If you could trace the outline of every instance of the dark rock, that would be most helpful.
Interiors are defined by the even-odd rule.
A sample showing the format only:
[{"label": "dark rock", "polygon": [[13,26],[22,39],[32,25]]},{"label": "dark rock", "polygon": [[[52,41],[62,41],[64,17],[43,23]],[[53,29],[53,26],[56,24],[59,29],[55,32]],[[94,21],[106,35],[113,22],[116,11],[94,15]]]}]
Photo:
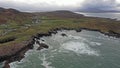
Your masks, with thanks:
[{"label": "dark rock", "polygon": [[108,36],[112,36],[118,38],[120,38],[120,34],[110,30],[109,29],[109,33],[107,33]]},{"label": "dark rock", "polygon": [[37,50],[41,50],[45,48],[41,46],[40,45],[37,49]]},{"label": "dark rock", "polygon": [[44,41],[46,40],[42,39],[40,40]]},{"label": "dark rock", "polygon": [[44,48],[49,48],[49,46],[44,43],[39,43],[41,42],[37,41],[36,42],[39,46],[37,50],[40,50]]},{"label": "dark rock", "polygon": [[37,37],[49,36],[51,36],[51,33],[40,33],[42,34],[38,34]]},{"label": "dark rock", "polygon": [[49,48],[49,46],[43,43],[40,44],[40,45],[45,48]]},{"label": "dark rock", "polygon": [[56,34],[58,32],[56,31],[52,31],[48,33]]},{"label": "dark rock", "polygon": [[83,30],[79,29],[76,29],[76,32],[81,32]]},{"label": "dark rock", "polygon": [[43,47],[38,47],[37,50],[39,50],[43,49]]},{"label": "dark rock", "polygon": [[9,61],[6,61],[3,68],[10,68]]},{"label": "dark rock", "polygon": [[40,43],[37,39],[36,44],[40,45]]},{"label": "dark rock", "polygon": [[116,32],[109,30],[109,33],[112,34],[118,34]]},{"label": "dark rock", "polygon": [[[9,63],[14,62],[14,61],[20,61],[22,58],[24,58],[24,55],[26,51],[28,51],[29,49],[33,48],[34,40],[30,39],[31,40],[25,41],[26,42],[20,43],[20,44],[15,44],[13,46],[7,47],[6,45],[5,48],[9,48],[9,49],[5,49],[5,51],[3,51],[3,52],[5,52],[6,54],[2,53],[2,51],[0,52],[1,54],[0,54],[0,62],[4,61],[5,60],[6,60],[3,68],[10,68]],[[25,45],[25,44],[27,44]],[[5,51],[6,51],[6,52]],[[7,54],[8,53],[8,54]],[[2,60],[1,60],[2,59]]]},{"label": "dark rock", "polygon": [[66,37],[68,36],[64,33],[60,34],[63,36],[67,36]]}]

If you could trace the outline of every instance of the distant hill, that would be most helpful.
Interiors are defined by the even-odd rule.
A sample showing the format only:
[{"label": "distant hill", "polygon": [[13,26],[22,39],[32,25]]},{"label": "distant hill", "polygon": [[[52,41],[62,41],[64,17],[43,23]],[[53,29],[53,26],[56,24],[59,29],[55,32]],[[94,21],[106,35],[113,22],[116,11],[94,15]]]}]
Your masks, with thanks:
[{"label": "distant hill", "polygon": [[8,9],[7,9],[0,7],[0,13],[3,14],[3,13],[8,14],[16,14],[21,12],[15,9],[10,8]]},{"label": "distant hill", "polygon": [[24,20],[32,17],[32,14],[30,13],[22,12],[18,10],[14,9],[11,8],[7,9],[0,7],[0,24],[11,23],[8,21],[13,21],[17,23],[23,23],[21,22],[26,21]]},{"label": "distant hill", "polygon": [[4,12],[7,13],[16,13],[14,14],[19,13],[21,12],[15,9],[9,8],[11,9],[5,9]]},{"label": "distant hill", "polygon": [[61,10],[57,11],[45,12],[35,13],[38,15],[51,17],[49,18],[57,18],[55,17],[60,18],[80,18],[84,16],[85,15],[79,14],[77,14],[71,11],[63,10]]}]

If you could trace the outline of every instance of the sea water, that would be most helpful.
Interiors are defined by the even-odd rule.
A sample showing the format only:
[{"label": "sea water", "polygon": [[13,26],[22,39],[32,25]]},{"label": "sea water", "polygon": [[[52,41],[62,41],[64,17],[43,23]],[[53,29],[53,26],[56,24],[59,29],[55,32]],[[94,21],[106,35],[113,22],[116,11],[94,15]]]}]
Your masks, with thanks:
[{"label": "sea water", "polygon": [[86,16],[93,17],[95,17],[108,18],[120,20],[120,13],[110,13],[112,12],[104,13],[88,13],[80,12],[76,12],[74,13],[82,14]]},{"label": "sea water", "polygon": [[[112,37],[105,36],[105,35],[98,32],[92,31],[81,30],[83,31],[81,32],[77,32],[73,30],[67,31],[68,30],[64,30],[62,31],[58,31],[58,33],[51,36],[45,37],[41,37],[46,41],[39,40],[39,41],[48,45],[49,45],[49,49],[45,49],[38,51],[40,50],[35,50],[40,46],[36,44],[34,44],[34,49],[29,50],[25,55],[25,59],[24,57],[19,63],[18,61],[16,62],[10,63],[10,67],[13,68],[120,68],[120,39]],[[63,33],[67,35],[68,36],[62,36]]]}]

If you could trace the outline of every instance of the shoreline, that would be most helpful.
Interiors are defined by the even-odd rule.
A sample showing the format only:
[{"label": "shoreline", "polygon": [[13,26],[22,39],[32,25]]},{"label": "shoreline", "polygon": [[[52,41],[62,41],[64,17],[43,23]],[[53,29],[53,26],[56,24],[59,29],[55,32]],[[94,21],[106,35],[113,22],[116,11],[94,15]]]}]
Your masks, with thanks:
[{"label": "shoreline", "polygon": [[109,30],[109,32],[103,32],[100,30],[96,29],[82,28],[77,29],[69,28],[58,28],[54,29],[50,31],[47,32],[49,33],[45,33],[41,34],[43,33],[37,34],[35,36],[31,37],[31,39],[27,42],[25,43],[27,43],[26,46],[19,48],[21,49],[16,52],[14,53],[16,54],[6,56],[2,56],[2,58],[0,55],[0,58],[3,60],[0,60],[0,62],[1,62],[5,61],[4,66],[3,68],[10,68],[9,63],[16,61],[20,61],[23,57],[24,58],[25,53],[30,49],[33,49],[33,44],[36,42],[35,39],[39,39],[44,36],[52,36],[50,35],[55,34],[58,32],[56,31],[65,30],[75,30],[77,32],[81,32],[83,30],[94,31],[99,32],[105,35],[115,37],[116,38],[120,38],[120,34],[119,33],[115,33],[114,31]]}]

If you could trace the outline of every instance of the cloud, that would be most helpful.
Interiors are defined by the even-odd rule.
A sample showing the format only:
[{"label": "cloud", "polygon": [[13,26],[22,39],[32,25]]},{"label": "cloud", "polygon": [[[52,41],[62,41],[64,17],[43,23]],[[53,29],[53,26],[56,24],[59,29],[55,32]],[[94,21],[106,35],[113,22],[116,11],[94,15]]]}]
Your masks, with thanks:
[{"label": "cloud", "polygon": [[78,11],[82,10],[83,11],[94,11],[109,10],[120,10],[120,0],[0,0],[0,7],[11,8],[17,9],[21,11],[32,11],[30,12],[36,11],[34,12],[41,11],[46,11],[61,10],[67,10]]},{"label": "cloud", "polygon": [[118,4],[116,0],[87,0],[82,3],[82,7],[80,7],[80,10],[85,11],[98,11],[107,10],[105,11],[110,10],[120,10],[118,8],[120,7],[119,4],[119,2]]},{"label": "cloud", "polygon": [[6,8],[12,8],[17,9],[23,11],[44,11],[51,10],[56,7],[54,7],[54,6],[49,4],[45,2],[46,3],[41,3],[31,4],[24,2],[8,1],[10,2],[6,1],[8,2],[4,1],[0,1],[0,6]]},{"label": "cloud", "polygon": [[46,11],[61,10],[76,10],[78,6],[76,5],[80,3],[77,3],[83,1],[83,0],[78,1],[80,0],[70,0],[72,1],[66,0],[36,0],[38,1],[32,0],[11,0],[13,1],[9,0],[0,0],[0,6],[3,7],[8,8],[12,8],[17,9],[23,11]]}]

